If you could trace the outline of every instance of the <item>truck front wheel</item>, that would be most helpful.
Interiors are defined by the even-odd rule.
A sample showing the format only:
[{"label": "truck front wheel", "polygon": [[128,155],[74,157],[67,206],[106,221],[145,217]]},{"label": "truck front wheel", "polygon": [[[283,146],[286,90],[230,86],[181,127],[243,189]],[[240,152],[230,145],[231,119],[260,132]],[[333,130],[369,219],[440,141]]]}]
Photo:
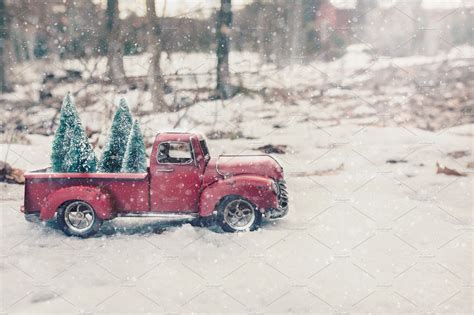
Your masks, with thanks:
[{"label": "truck front wheel", "polygon": [[103,220],[97,217],[95,212],[91,205],[83,201],[75,200],[62,205],[58,210],[57,222],[60,228],[65,234],[69,236],[88,237],[98,232],[102,224]]},{"label": "truck front wheel", "polygon": [[223,230],[227,232],[252,231],[256,229],[261,225],[262,215],[258,210],[250,201],[240,196],[233,195],[225,197],[223,201],[219,204],[217,221]]}]

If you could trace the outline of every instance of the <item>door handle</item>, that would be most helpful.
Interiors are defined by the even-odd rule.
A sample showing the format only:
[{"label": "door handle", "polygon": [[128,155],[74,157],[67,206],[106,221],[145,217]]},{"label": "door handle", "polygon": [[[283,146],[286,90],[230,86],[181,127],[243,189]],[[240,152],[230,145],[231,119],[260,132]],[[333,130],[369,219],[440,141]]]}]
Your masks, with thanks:
[{"label": "door handle", "polygon": [[157,168],[156,171],[159,172],[172,172],[175,170],[172,168]]}]

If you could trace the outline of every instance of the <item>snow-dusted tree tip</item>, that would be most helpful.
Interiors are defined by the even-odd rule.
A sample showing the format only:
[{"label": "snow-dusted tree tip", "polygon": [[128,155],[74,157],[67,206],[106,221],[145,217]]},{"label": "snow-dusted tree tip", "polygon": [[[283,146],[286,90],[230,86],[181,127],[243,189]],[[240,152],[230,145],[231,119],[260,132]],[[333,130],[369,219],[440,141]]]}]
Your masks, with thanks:
[{"label": "snow-dusted tree tip", "polygon": [[128,140],[126,150],[123,161],[122,168],[122,172],[133,173],[137,173],[146,172],[147,165],[147,161],[144,141],[143,138],[138,121],[135,118]]},{"label": "snow-dusted tree tip", "polygon": [[132,126],[132,117],[126,99],[122,98],[119,103],[118,108],[114,116],[111,128],[109,133],[109,137],[103,152],[99,165],[99,172],[114,173],[121,171],[122,165],[127,143]]},{"label": "snow-dusted tree tip", "polygon": [[70,131],[71,135],[70,147],[67,153],[64,158],[64,171],[72,173],[87,173],[96,172],[97,166],[97,159],[91,146],[89,142],[86,134],[79,119],[78,118],[77,122]]},{"label": "snow-dusted tree tip", "polygon": [[51,158],[52,170],[54,172],[95,172],[97,161],[91,145],[89,144],[87,136],[83,128],[75,106],[73,97],[69,91],[63,101],[60,117],[59,125],[55,133],[55,136],[53,141]]}]

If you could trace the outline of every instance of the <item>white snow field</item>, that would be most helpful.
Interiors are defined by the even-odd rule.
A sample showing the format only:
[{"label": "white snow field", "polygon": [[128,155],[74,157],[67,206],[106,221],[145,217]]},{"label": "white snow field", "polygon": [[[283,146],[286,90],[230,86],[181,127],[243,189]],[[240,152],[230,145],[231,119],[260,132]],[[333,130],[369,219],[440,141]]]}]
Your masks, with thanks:
[{"label": "white snow field", "polygon": [[[76,313],[80,312],[135,313],[147,312],[318,313],[347,312],[402,313],[438,312],[443,313],[473,313],[473,279],[473,186],[472,175],[465,166],[472,156],[473,125],[469,125],[433,132],[397,127],[386,128],[351,125],[324,128],[290,118],[280,121],[286,127],[263,133],[258,140],[213,140],[208,144],[213,152],[257,153],[250,149],[262,143],[283,143],[289,145],[290,153],[276,156],[284,166],[291,196],[291,207],[288,216],[280,220],[266,223],[257,232],[229,234],[189,225],[169,225],[148,219],[121,219],[106,224],[101,235],[88,239],[67,238],[51,224],[42,225],[26,222],[18,210],[22,202],[23,186],[2,184],[1,234],[1,311],[7,313]],[[33,169],[48,163],[50,137],[31,137],[32,145],[2,145],[2,154],[9,149],[9,161],[18,166]],[[467,177],[454,177],[436,173],[436,161],[467,173]],[[446,152],[468,149],[471,156],[456,159],[447,158]],[[390,159],[407,161],[405,163],[385,163]]]},{"label": "white snow field", "polygon": [[[473,248],[473,200],[474,125],[466,124],[472,109],[459,118],[445,108],[416,107],[424,112],[413,117],[415,103],[406,101],[416,97],[425,86],[384,86],[376,92],[364,82],[379,69],[451,63],[460,68],[471,65],[472,47],[457,48],[434,57],[413,57],[373,60],[359,48],[353,46],[345,57],[330,63],[317,62],[280,70],[257,68],[255,55],[241,56],[241,63],[231,64],[234,70],[261,71],[262,76],[241,76],[245,86],[257,90],[263,87],[290,88],[306,96],[286,103],[283,97],[268,100],[259,95],[240,95],[228,101],[203,101],[173,113],[147,115],[138,117],[149,144],[158,131],[174,128],[207,134],[212,131],[228,133],[224,139],[209,139],[210,154],[259,154],[256,148],[267,144],[286,145],[287,154],[274,154],[284,167],[290,194],[290,212],[284,219],[264,223],[259,231],[234,234],[221,233],[216,229],[197,228],[187,224],[169,224],[150,219],[121,219],[106,223],[96,237],[81,239],[64,236],[53,224],[26,223],[19,210],[23,200],[23,186],[0,183],[1,222],[0,313],[347,313],[443,313],[472,314],[474,297]],[[81,90],[76,99],[91,99],[92,105],[83,108],[77,103],[84,125],[100,132],[99,143],[103,143],[110,123],[111,112],[103,109],[120,97],[108,86],[89,85],[83,89],[65,85],[55,89],[54,96],[70,90]],[[14,167],[31,170],[48,166],[52,137],[28,135],[29,144],[0,144],[0,156]],[[215,59],[204,56],[182,56],[173,56],[170,61],[163,61],[166,73],[173,73],[177,68],[206,73],[214,66]],[[40,74],[45,65],[40,64],[34,71],[39,76],[10,95],[12,102],[38,88]],[[152,108],[148,93],[136,89],[125,94],[135,115],[134,103]],[[179,87],[213,87],[213,78],[189,76]],[[51,121],[54,110],[37,107],[27,117],[32,125],[36,118]],[[436,173],[436,162],[467,175],[451,176]],[[439,122],[429,131],[415,128],[420,121],[432,123],[435,118]],[[131,67],[127,60],[128,75],[140,75],[140,67]],[[440,117],[451,117],[447,127],[439,128]],[[5,119],[14,119],[14,110],[4,109]],[[418,81],[418,71],[407,75]],[[459,81],[459,91],[466,91]],[[464,104],[473,98],[466,96]],[[146,64],[145,60],[134,65]]]}]

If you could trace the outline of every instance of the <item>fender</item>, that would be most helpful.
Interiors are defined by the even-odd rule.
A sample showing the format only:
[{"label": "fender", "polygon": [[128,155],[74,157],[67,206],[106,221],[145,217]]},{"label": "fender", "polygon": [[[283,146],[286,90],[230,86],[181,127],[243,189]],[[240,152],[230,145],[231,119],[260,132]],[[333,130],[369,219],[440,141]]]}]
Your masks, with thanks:
[{"label": "fender", "polygon": [[272,188],[272,179],[264,177],[252,175],[238,175],[215,182],[203,190],[200,197],[199,210],[200,216],[208,216],[212,214],[221,200],[228,195],[239,195],[247,199],[257,206],[258,210],[262,212],[269,208],[274,208],[278,207],[278,202],[276,194]]},{"label": "fender", "polygon": [[87,186],[74,186],[70,187],[64,188],[55,191],[47,196],[45,204],[41,209],[40,216],[40,220],[49,220],[53,218],[58,208],[65,202],[69,200],[81,200],[90,204],[94,209],[98,217],[102,219],[110,219],[112,216],[112,200],[108,194],[99,188]]}]

